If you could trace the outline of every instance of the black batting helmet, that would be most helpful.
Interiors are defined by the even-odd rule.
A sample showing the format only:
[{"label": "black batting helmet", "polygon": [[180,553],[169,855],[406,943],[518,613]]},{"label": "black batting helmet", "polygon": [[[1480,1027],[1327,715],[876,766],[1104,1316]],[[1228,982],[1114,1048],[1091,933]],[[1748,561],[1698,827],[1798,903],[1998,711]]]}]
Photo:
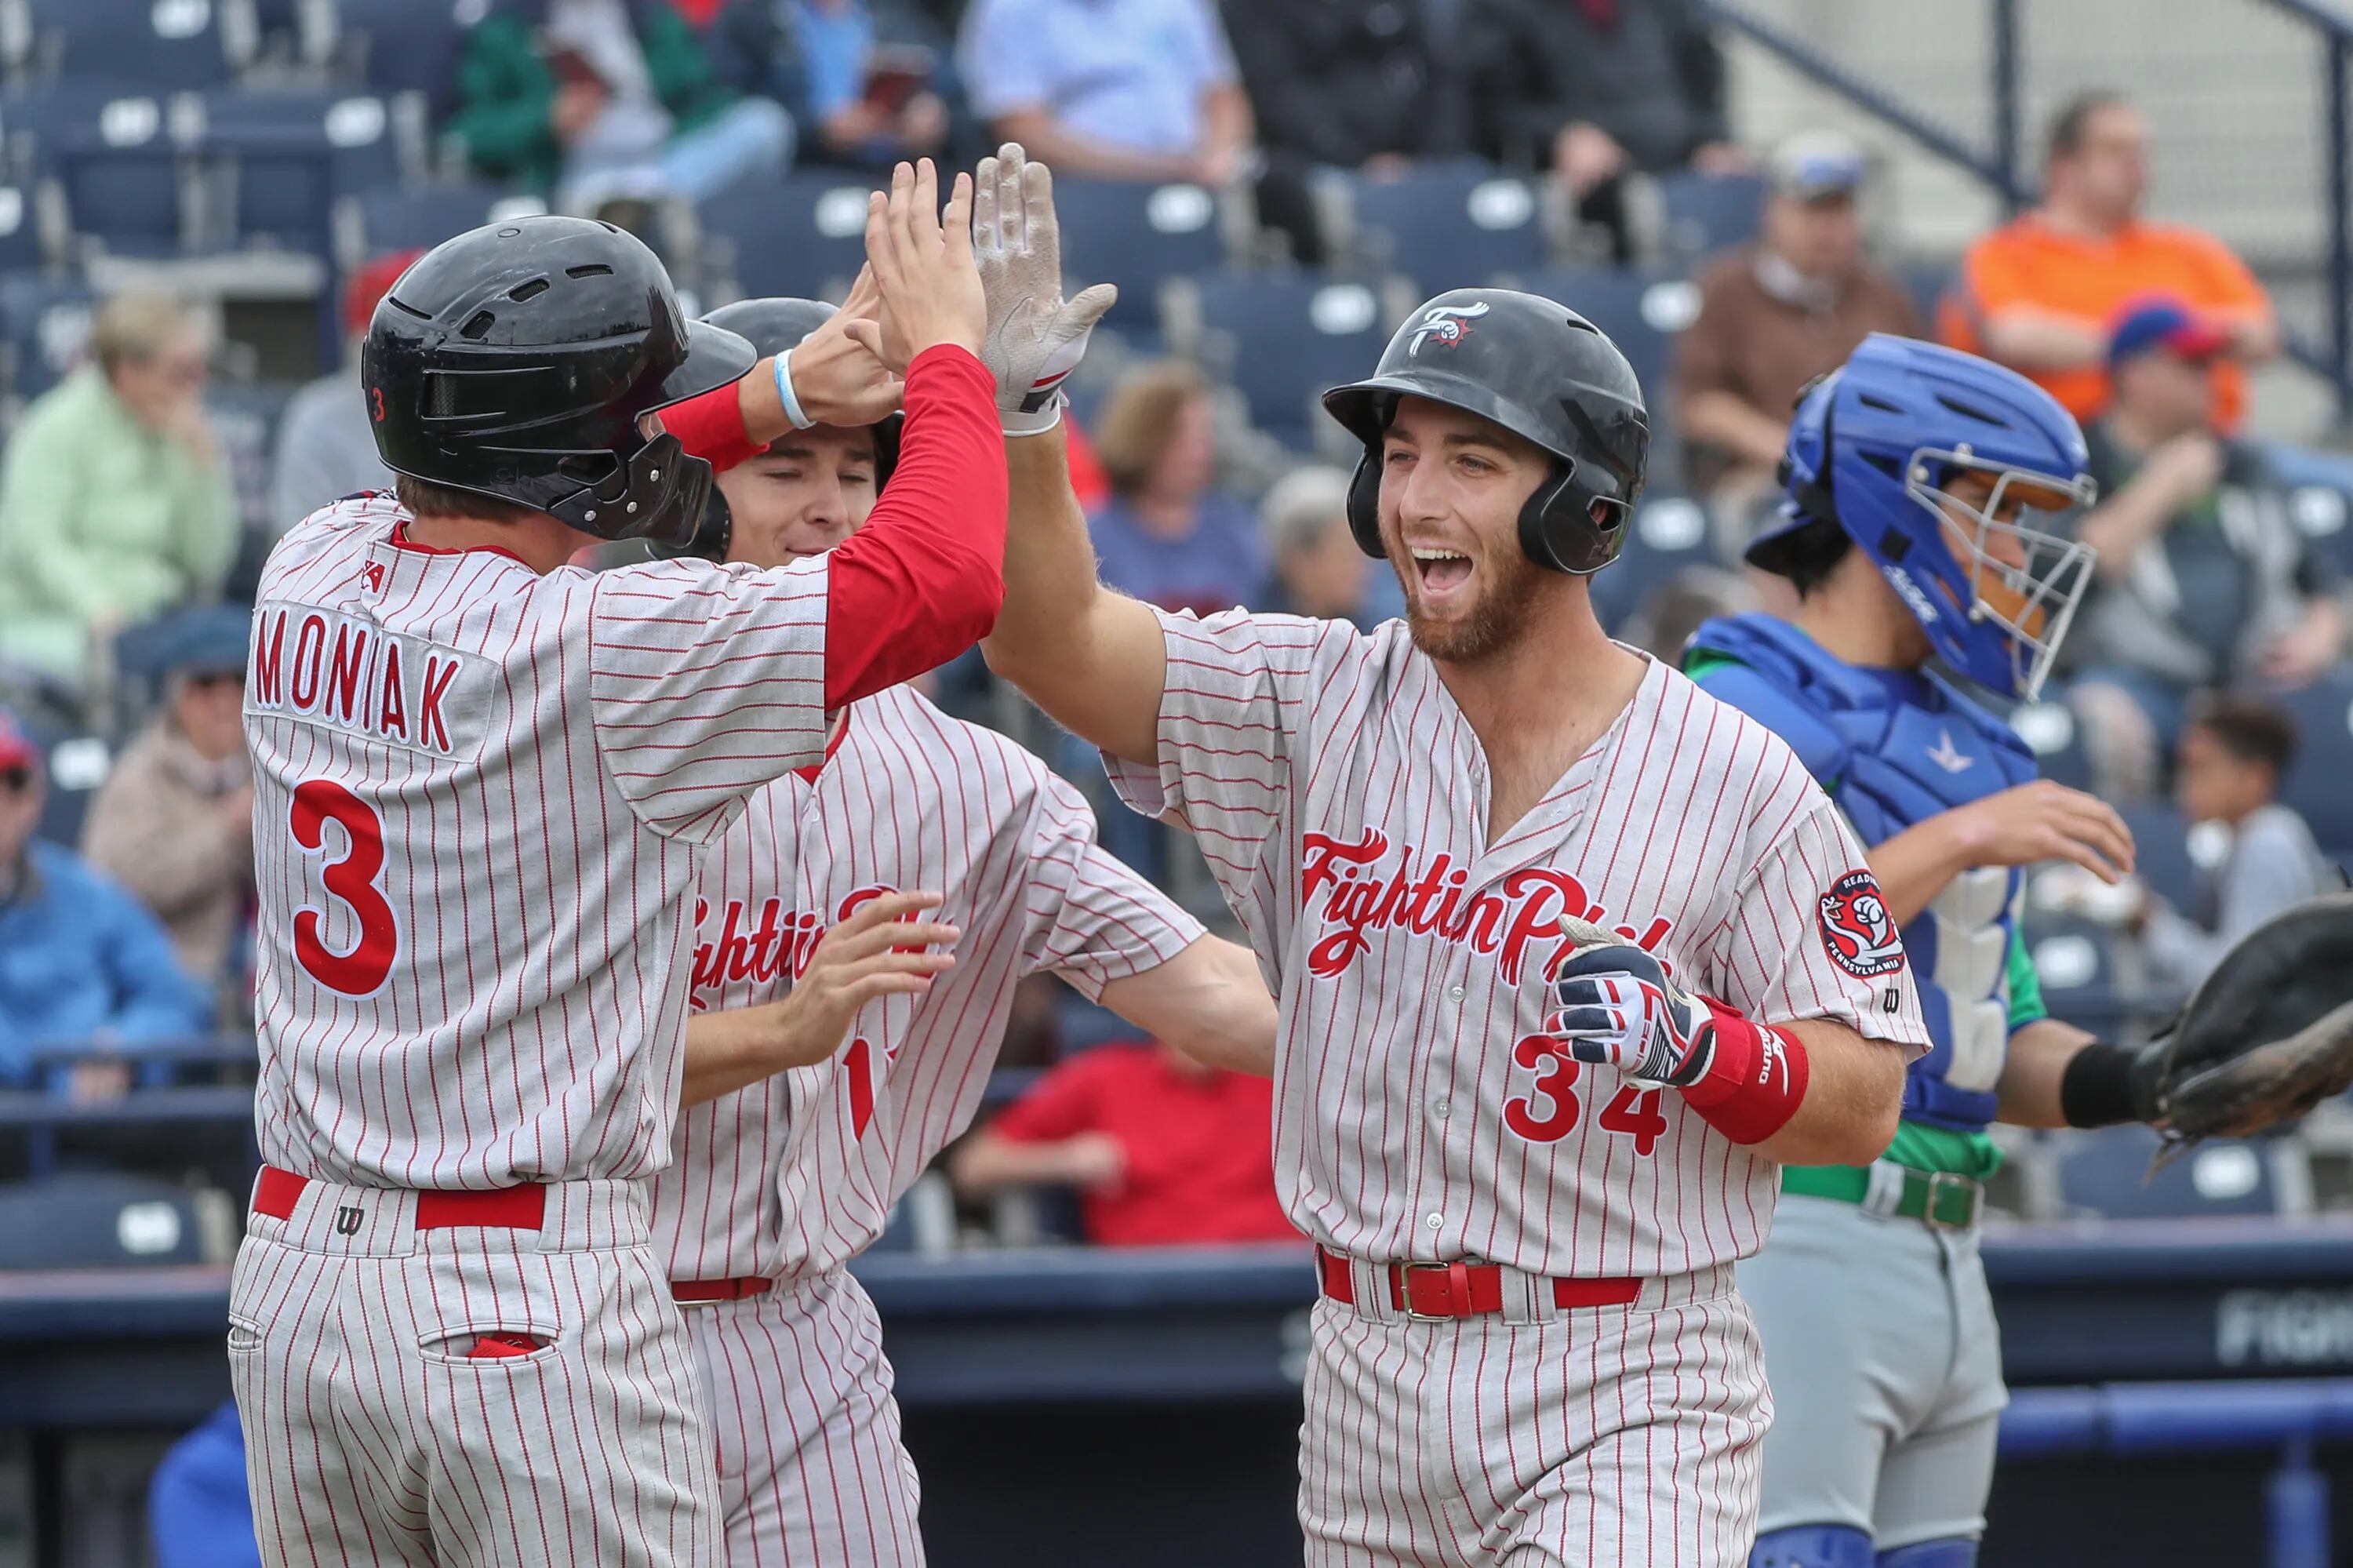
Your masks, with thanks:
[{"label": "black batting helmet", "polygon": [[1401,396],[1415,395],[1480,416],[1535,443],[1556,459],[1553,475],[1538,487],[1521,511],[1518,532],[1525,554],[1540,567],[1577,575],[1590,574],[1617,558],[1644,482],[1650,438],[1645,401],[1631,366],[1609,337],[1574,311],[1539,296],[1503,289],[1472,288],[1441,293],[1415,311],[1387,345],[1373,376],[1324,393],[1324,408],[1366,446],[1348,494],[1348,519],[1364,551],[1384,556],[1377,509],[1381,441]]},{"label": "black batting helmet", "polygon": [[[739,334],[749,342],[757,355],[767,357],[786,353],[838,313],[838,307],[820,301],[792,297],[771,297],[742,300],[705,313],[701,321]],[[878,493],[886,482],[896,462],[903,415],[893,413],[872,427],[876,465],[875,482]]]},{"label": "black batting helmet", "polygon": [[712,476],[708,462],[686,456],[673,435],[647,440],[639,425],[643,414],[737,379],[757,360],[747,342],[723,329],[686,323],[663,265],[641,241],[610,224],[547,215],[486,226],[443,242],[405,270],[375,311],[362,351],[362,374],[381,459],[398,474],[542,510],[571,526],[610,540],[640,538],[681,549],[702,541]]}]

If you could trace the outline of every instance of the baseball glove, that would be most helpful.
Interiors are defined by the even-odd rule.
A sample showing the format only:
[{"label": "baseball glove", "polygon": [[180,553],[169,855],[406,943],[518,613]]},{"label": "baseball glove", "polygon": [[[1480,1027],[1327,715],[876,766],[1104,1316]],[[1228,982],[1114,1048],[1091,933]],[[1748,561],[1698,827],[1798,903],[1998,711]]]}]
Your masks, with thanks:
[{"label": "baseball glove", "polygon": [[2240,1137],[2263,1131],[2307,1112],[2321,1100],[2353,1087],[2353,891],[2322,895],[2289,909],[2249,933],[2206,976],[2155,1044],[2164,1053],[2157,1078],[2166,1145],[2160,1161],[2207,1137]]}]

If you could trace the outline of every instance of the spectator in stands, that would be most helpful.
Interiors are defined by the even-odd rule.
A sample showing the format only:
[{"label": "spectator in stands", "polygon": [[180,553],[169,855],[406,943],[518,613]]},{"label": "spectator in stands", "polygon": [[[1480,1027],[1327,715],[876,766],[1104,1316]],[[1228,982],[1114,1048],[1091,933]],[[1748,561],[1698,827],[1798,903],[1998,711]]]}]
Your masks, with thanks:
[{"label": "spectator in stands", "polygon": [[1366,630],[1402,610],[1402,596],[1381,591],[1395,587],[1395,576],[1365,553],[1356,541],[1345,511],[1351,475],[1345,470],[1310,465],[1288,472],[1269,490],[1260,508],[1265,546],[1273,568],[1266,587],[1245,601],[1258,610],[1349,620]]},{"label": "spectator in stands", "polygon": [[92,1059],[40,1068],[32,1058],[40,1052],[110,1048],[135,1052],[140,1043],[200,1034],[210,1027],[211,1012],[204,991],[181,970],[164,928],[132,895],[63,846],[35,839],[46,795],[40,758],[12,715],[0,709],[0,1086],[22,1088],[45,1085],[79,1100],[110,1097],[127,1087],[130,1075],[119,1063]]},{"label": "spectator in stands", "polygon": [[1400,175],[1418,161],[1460,157],[1470,148],[1469,107],[1462,74],[1425,0],[1255,0],[1225,8],[1225,22],[1249,98],[1268,169],[1259,186],[1261,219],[1293,235],[1293,259],[1305,265],[1321,265],[1325,254],[1308,195],[1310,171],[1317,167],[1354,170],[1377,178]]},{"label": "spectator in stands", "polygon": [[1858,201],[1866,169],[1861,150],[1835,132],[1795,134],[1775,150],[1769,164],[1771,185],[1758,240],[1715,261],[1700,276],[1701,309],[1678,343],[1674,388],[1687,443],[1686,477],[1725,515],[1738,514],[1773,488],[1797,395],[1808,382],[1840,366],[1871,331],[1918,336],[1918,314],[1902,284],[1867,261]]},{"label": "spectator in stands", "polygon": [[185,971],[220,997],[224,1022],[242,1022],[247,936],[252,914],[255,878],[251,826],[253,787],[240,722],[250,613],[221,608],[191,617],[180,626],[159,659],[168,673],[164,706],[125,751],[96,795],[84,832],[83,852],[90,863],[130,889],[165,925]]},{"label": "spectator in stands", "polygon": [[2201,893],[2200,918],[2179,911],[2146,890],[2134,925],[2144,939],[2153,979],[2186,987],[2196,984],[2235,942],[2271,916],[2314,895],[2343,885],[2343,877],[2323,854],[2301,815],[2275,798],[2296,744],[2294,721],[2273,706],[2248,699],[2224,699],[2200,710],[2185,726],[2178,754],[2176,792],[2183,814],[2193,822],[2220,821],[2232,830],[2230,851]]},{"label": "spectator in stands", "polygon": [[1631,254],[1622,198],[1622,175],[1693,167],[1710,173],[1746,168],[1747,160],[1727,140],[1722,57],[1696,0],[1463,0],[1459,23],[1462,62],[1468,74],[1480,143],[1488,155],[1516,164],[1546,168],[1578,204],[1581,217],[1611,228],[1620,260]]},{"label": "spectator in stands", "polygon": [[895,161],[940,154],[950,138],[960,90],[940,47],[943,36],[928,17],[906,0],[730,0],[714,21],[708,47],[715,64],[732,82],[776,99],[804,132],[798,153],[803,163],[885,168]]},{"label": "spectator in stands", "polygon": [[83,683],[95,646],[125,627],[216,595],[237,554],[240,524],[230,475],[202,406],[208,341],[201,323],[168,298],[122,294],[100,306],[90,334],[94,359],[26,408],[0,461],[0,653],[72,686]]},{"label": "spectator in stands", "polygon": [[981,1196],[1012,1185],[1057,1185],[1078,1188],[1083,1233],[1093,1245],[1131,1246],[1297,1239],[1275,1193],[1272,1177],[1271,1081],[1201,1065],[1163,1044],[1140,1042],[1095,1046],[1054,1068],[997,1118],[967,1138],[949,1158],[950,1178],[966,1196]]},{"label": "spectator in stands", "polygon": [[2269,301],[2247,268],[2214,237],[2186,228],[2148,223],[2141,216],[2147,182],[2148,128],[2136,110],[2114,93],[2094,91],[2064,107],[2051,130],[2043,203],[1976,242],[1964,259],[1961,279],[1940,313],[1940,331],[1947,343],[2010,365],[2043,386],[2082,422],[2099,415],[2107,401],[2111,328],[2127,302],[2152,293],[2173,295],[2223,333],[2227,351],[2214,364],[2216,425],[2226,432],[2238,429],[2244,407],[2243,364],[2269,357],[2279,350],[2279,332]]},{"label": "spectator in stands", "polygon": [[1220,188],[1251,174],[1254,127],[1217,8],[1206,0],[972,0],[958,45],[962,75],[975,109],[998,140],[1013,140],[1060,175],[1152,181],[1189,181]]},{"label": "spectator in stands", "polygon": [[1191,609],[1205,613],[1246,603],[1265,580],[1268,564],[1256,517],[1240,499],[1213,488],[1217,458],[1213,408],[1208,384],[1191,366],[1170,360],[1133,371],[1111,394],[1096,424],[1094,445],[1113,496],[1089,519],[1103,582],[1122,591],[1171,609]]},{"label": "spectator in stands", "polygon": [[150,1531],[156,1568],[261,1568],[261,1558],[253,1520],[240,1423],[235,1404],[231,1400],[172,1446],[157,1467],[148,1492]]},{"label": "spectator in stands", "polygon": [[357,492],[392,488],[393,477],[381,461],[359,380],[359,348],[377,304],[419,251],[404,251],[373,260],[354,272],[345,285],[343,320],[347,334],[343,362],[338,368],[301,387],[288,403],[272,458],[269,524],[274,535],[281,535],[316,509]]},{"label": "spectator in stands", "polygon": [[2201,688],[2252,677],[2293,686],[2308,681],[2337,658],[2344,633],[2326,562],[2288,515],[2283,490],[2257,451],[2218,433],[2211,363],[2229,349],[2226,330],[2172,300],[2154,299],[2130,307],[2105,334],[2115,397],[2086,434],[2102,499],[2079,523],[2081,537],[2097,550],[2094,588],[2073,639],[2070,701],[2085,720],[2087,747],[2106,788],[2116,794],[2147,794],[2179,733],[2188,699]]},{"label": "spectator in stands", "polygon": [[786,111],[770,100],[738,96],[718,79],[702,42],[670,0],[511,0],[475,22],[465,42],[459,81],[462,102],[448,126],[477,169],[494,177],[522,180],[554,192],[560,206],[594,211],[608,201],[643,202],[670,195],[698,202],[747,177],[776,172],[790,160],[795,130]]}]

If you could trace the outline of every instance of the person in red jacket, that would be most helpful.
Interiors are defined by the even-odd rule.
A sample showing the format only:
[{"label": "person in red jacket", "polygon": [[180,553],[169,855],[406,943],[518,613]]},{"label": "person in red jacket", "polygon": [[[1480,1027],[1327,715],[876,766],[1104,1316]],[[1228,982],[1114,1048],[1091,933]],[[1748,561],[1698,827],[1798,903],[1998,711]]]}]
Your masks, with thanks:
[{"label": "person in red jacket", "polygon": [[1267,1079],[1204,1065],[1157,1042],[1132,1042],[1092,1048],[1056,1067],[987,1127],[970,1136],[950,1159],[950,1176],[967,1196],[1014,1185],[1061,1184],[1078,1188],[1083,1232],[1095,1245],[1131,1246],[1295,1239],[1298,1234],[1282,1212],[1272,1182],[1271,1083]]}]

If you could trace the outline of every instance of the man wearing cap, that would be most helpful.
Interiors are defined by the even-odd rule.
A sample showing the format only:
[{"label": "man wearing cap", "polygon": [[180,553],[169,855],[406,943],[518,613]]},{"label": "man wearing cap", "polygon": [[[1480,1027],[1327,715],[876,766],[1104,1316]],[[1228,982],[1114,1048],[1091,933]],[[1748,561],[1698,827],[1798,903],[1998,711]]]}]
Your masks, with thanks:
[{"label": "man wearing cap", "polygon": [[359,382],[360,346],[376,305],[419,251],[405,250],[382,256],[364,264],[349,278],[344,293],[345,351],[338,367],[301,387],[287,404],[272,457],[269,522],[273,537],[284,534],[315,510],[346,495],[392,487],[393,477],[379,458]]},{"label": "man wearing cap", "polygon": [[58,1054],[91,1045],[136,1050],[140,1043],[202,1033],[210,1022],[202,991],[180,970],[164,929],[132,895],[62,845],[35,838],[47,796],[40,754],[11,714],[0,708],[0,1086],[20,1088],[46,1086],[79,1099],[104,1097],[127,1087],[128,1074],[119,1064],[54,1061]]},{"label": "man wearing cap", "polygon": [[1696,488],[1734,507],[1770,487],[1796,397],[1807,382],[1836,367],[1873,330],[1911,337],[1919,334],[1917,313],[1901,283],[1865,260],[1858,202],[1865,170],[1862,152],[1835,132],[1803,132],[1777,147],[1770,163],[1771,187],[1758,240],[1717,260],[1700,276],[1701,313],[1679,342],[1674,387],[1690,448],[1688,471]]},{"label": "man wearing cap", "polygon": [[178,627],[161,660],[167,673],[165,703],[123,754],[95,798],[82,844],[90,863],[121,882],[164,924],[187,974],[219,995],[223,1012],[242,1018],[241,999],[226,994],[226,983],[241,971],[254,892],[251,774],[243,740],[241,714],[249,615],[245,609],[224,608],[190,616]]},{"label": "man wearing cap", "polygon": [[2074,650],[2081,673],[2070,689],[2104,786],[2119,794],[2148,793],[2180,732],[2187,699],[2200,689],[2249,678],[2294,686],[2307,682],[2339,655],[2343,634],[2328,570],[2285,511],[2282,488],[2258,451],[2221,433],[2213,366],[2232,348],[2227,328],[2173,296],[2149,296],[2128,304],[2109,327],[2106,368],[2115,391],[2106,410],[2086,430],[2090,464],[2103,500],[2081,520],[2081,538],[2097,551],[2094,586]]}]

